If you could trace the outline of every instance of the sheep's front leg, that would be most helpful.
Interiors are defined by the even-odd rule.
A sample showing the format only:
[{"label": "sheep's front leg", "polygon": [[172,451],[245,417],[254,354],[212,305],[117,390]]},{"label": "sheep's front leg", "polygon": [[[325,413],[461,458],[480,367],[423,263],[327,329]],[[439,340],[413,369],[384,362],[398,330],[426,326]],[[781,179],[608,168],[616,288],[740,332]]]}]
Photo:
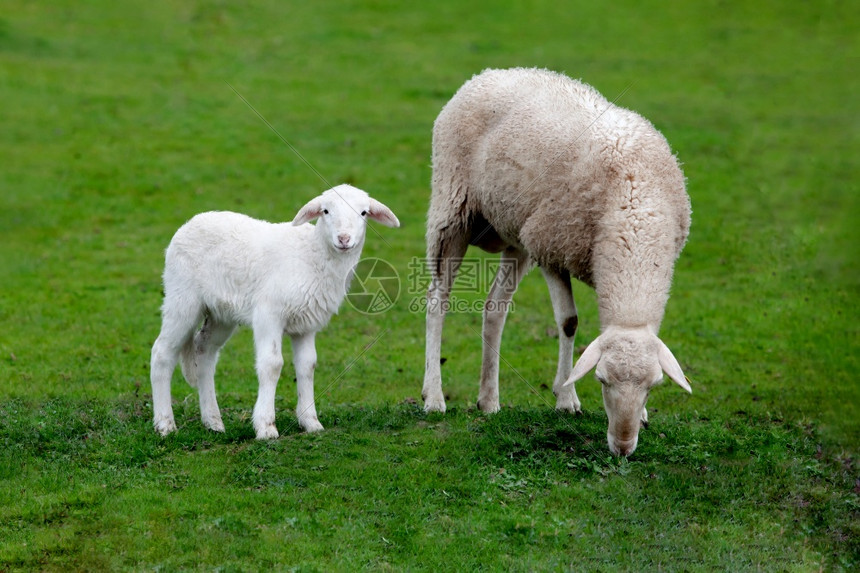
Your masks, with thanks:
[{"label": "sheep's front leg", "polygon": [[483,315],[483,333],[482,368],[479,395],[477,405],[482,411],[490,413],[500,410],[499,393],[499,369],[501,337],[510,303],[517,288],[528,267],[528,258],[526,254],[513,248],[508,248],[502,254],[496,276],[488,294]]},{"label": "sheep's front leg", "polygon": [[254,408],[252,417],[257,439],[273,439],[279,436],[275,423],[275,399],[277,383],[283,366],[282,345],[283,328],[278,324],[267,321],[257,321],[253,324],[256,358],[256,367],[259,383],[258,397]]},{"label": "sheep's front leg", "polygon": [[324,430],[318,419],[314,399],[314,372],[316,365],[315,333],[291,336],[293,352],[293,359],[297,383],[297,406],[296,411],[299,424],[306,432],[314,432]]},{"label": "sheep's front leg", "polygon": [[558,272],[541,268],[549,290],[559,337],[559,353],[557,373],[553,385],[553,392],[557,398],[556,409],[577,413],[581,413],[581,404],[576,393],[574,385],[564,386],[572,370],[572,361],[574,341],[578,323],[576,306],[573,299],[569,274],[565,272]]}]

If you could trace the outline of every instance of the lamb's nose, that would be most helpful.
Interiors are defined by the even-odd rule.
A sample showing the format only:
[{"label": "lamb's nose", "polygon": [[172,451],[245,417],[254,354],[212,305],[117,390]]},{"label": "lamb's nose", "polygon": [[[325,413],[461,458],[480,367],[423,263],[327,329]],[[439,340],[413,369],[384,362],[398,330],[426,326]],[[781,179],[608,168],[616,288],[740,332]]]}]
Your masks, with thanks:
[{"label": "lamb's nose", "polygon": [[351,238],[349,234],[339,234],[337,238],[338,238],[339,245],[343,248],[349,247],[351,245],[349,245]]}]

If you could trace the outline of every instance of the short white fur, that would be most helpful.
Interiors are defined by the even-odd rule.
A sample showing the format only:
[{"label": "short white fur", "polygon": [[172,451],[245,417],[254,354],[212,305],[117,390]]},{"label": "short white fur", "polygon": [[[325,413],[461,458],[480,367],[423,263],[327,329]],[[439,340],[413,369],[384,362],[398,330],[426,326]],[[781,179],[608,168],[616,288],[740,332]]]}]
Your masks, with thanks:
[{"label": "short white fur", "polygon": [[315,408],[313,382],[316,361],[315,336],[337,312],[349,287],[349,280],[362,252],[368,218],[390,227],[399,227],[399,221],[390,209],[361,190],[348,185],[338,185],[305,204],[291,223],[270,223],[232,212],[209,212],[196,215],[177,231],[166,250],[161,331],[151,350],[151,376],[155,430],[164,436],[176,430],[171,401],[171,377],[178,361],[188,383],[198,389],[201,419],[207,429],[225,431],[215,394],[214,375],[219,351],[239,325],[253,328],[259,391],[252,417],[257,439],[278,438],[274,405],[276,388],[283,364],[282,339],[285,334],[291,338],[297,383],[297,414],[300,427],[309,432],[322,430]]}]

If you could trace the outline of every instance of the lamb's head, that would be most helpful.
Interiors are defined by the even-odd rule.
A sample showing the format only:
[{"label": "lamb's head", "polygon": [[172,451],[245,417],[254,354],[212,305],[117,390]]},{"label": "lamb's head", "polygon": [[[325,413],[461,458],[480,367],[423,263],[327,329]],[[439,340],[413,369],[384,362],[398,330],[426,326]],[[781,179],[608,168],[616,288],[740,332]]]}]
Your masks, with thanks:
[{"label": "lamb's head", "polygon": [[596,376],[601,383],[605,409],[608,417],[608,427],[607,438],[610,451],[615,455],[629,456],[637,446],[640,425],[648,420],[645,407],[650,390],[662,381],[664,373],[689,393],[691,389],[676,359],[666,345],[648,327],[634,328],[623,328],[613,327],[608,329],[590,344],[577,362],[566,384],[570,384],[581,378],[594,367]]},{"label": "lamb's head", "polygon": [[349,185],[343,184],[330,189],[306,204],[298,213],[292,223],[295,227],[318,218],[317,231],[322,233],[331,249],[336,252],[345,253],[356,249],[360,252],[365,236],[367,219],[371,219],[390,227],[399,227],[399,220],[389,208],[372,198],[365,192]]}]

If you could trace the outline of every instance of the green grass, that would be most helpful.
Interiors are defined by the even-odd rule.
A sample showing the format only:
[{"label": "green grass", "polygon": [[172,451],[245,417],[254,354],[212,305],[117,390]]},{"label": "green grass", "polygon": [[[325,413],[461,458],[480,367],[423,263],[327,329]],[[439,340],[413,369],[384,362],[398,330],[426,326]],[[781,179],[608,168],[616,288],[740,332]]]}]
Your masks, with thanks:
[{"label": "green grass", "polygon": [[[263,567],[329,570],[402,568],[451,569],[453,556],[458,570],[499,570],[628,568],[810,569],[823,560],[847,567],[851,555],[838,547],[856,543],[857,529],[845,516],[857,499],[848,494],[853,478],[845,460],[828,461],[817,450],[818,438],[810,425],[738,414],[720,422],[676,415],[651,427],[655,437],[642,444],[634,461],[610,457],[604,448],[605,419],[591,412],[573,422],[548,409],[506,409],[492,417],[460,409],[427,418],[417,405],[337,406],[320,417],[329,429],[322,435],[300,434],[296,423],[286,422],[287,436],[270,443],[255,442],[243,407],[233,407],[232,395],[226,403],[226,435],[210,434],[197,424],[195,407],[179,407],[180,432],[164,440],[152,434],[143,399],[86,402],[58,399],[36,407],[10,400],[3,409],[4,465],[25,490],[3,494],[3,562],[24,568],[69,567],[92,569],[147,568],[234,568]],[[768,487],[749,487],[766,474]]]},{"label": "green grass", "polygon": [[[45,5],[11,0],[0,11],[0,492],[0,570],[201,569],[392,570],[853,570],[860,559],[858,499],[858,296],[860,292],[858,193],[858,16],[847,2],[468,3],[443,0],[419,6],[390,2],[55,2]],[[474,410],[480,364],[479,313],[452,314],[446,322],[443,375],[450,413],[426,417],[420,410],[424,317],[409,310],[415,293],[403,292],[390,312],[368,317],[346,306],[318,338],[317,407],[327,432],[309,437],[298,432],[291,368],[285,368],[277,404],[281,440],[257,444],[249,420],[256,393],[251,336],[243,331],[223,350],[217,383],[228,432],[217,436],[202,429],[192,388],[174,378],[178,434],[162,440],[150,429],[148,351],[158,331],[163,249],[178,226],[200,210],[230,209],[269,219],[290,220],[300,206],[327,186],[235,95],[233,87],[331,183],[352,182],[391,206],[404,226],[369,233],[365,253],[391,262],[407,288],[410,261],[421,255],[430,176],[430,130],[436,114],[461,84],[484,67],[544,66],[579,77],[648,118],[664,133],[683,162],[694,210],[691,238],[678,264],[662,335],[694,383],[692,397],[667,384],[648,400],[652,423],[630,460],[609,458],[599,385],[589,378],[577,385],[586,415],[568,419],[551,410],[556,343],[548,294],[539,273],[530,273],[519,288],[503,342],[502,413],[485,417]],[[576,284],[581,346],[599,333],[594,293]]]}]

